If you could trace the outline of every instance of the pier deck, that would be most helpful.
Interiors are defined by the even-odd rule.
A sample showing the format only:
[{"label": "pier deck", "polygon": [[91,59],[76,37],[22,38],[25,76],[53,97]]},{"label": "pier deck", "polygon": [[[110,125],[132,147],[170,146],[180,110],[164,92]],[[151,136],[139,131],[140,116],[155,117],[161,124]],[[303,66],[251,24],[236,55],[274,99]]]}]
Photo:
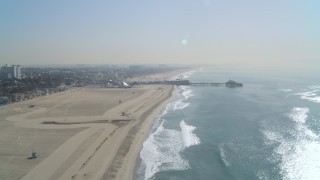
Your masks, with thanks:
[{"label": "pier deck", "polygon": [[164,81],[146,82],[137,82],[134,84],[130,84],[133,85],[141,85],[162,84],[166,84],[180,86],[218,86],[235,87],[242,87],[243,85],[244,84],[240,83],[230,80],[224,83],[216,83],[198,82],[191,82],[188,80],[177,80],[175,81]]},{"label": "pier deck", "polygon": [[226,85],[226,83],[189,83],[190,86],[217,86]]},{"label": "pier deck", "polygon": [[179,86],[183,85],[188,86],[218,86],[235,87],[241,87],[244,85],[241,83],[239,83],[232,80],[230,80],[224,83],[215,83],[199,82],[191,82],[188,80],[179,80],[175,81],[166,81],[167,84],[170,84]]}]

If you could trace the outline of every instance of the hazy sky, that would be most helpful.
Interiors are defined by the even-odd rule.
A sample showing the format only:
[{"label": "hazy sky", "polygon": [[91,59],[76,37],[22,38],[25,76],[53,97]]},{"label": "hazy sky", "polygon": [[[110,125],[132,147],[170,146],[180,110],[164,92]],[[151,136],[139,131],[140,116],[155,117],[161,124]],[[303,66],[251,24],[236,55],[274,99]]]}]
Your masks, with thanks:
[{"label": "hazy sky", "polygon": [[65,0],[44,1],[24,0],[0,0],[0,64],[59,64],[63,63],[74,64],[127,63],[160,63],[215,64],[246,63],[268,65],[276,63],[280,65],[290,64],[313,65],[320,65],[320,0],[314,0],[175,0],[100,0],[95,1]]}]

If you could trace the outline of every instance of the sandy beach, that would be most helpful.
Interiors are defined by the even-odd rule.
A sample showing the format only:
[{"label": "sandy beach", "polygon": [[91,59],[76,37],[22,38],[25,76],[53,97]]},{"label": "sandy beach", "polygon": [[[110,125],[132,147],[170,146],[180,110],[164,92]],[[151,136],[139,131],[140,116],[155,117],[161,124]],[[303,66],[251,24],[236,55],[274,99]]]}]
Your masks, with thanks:
[{"label": "sandy beach", "polygon": [[[132,179],[136,159],[148,134],[151,125],[155,117],[169,100],[175,90],[174,86],[164,85],[150,85],[124,89],[107,89],[79,88],[34,99],[1,107],[0,112],[0,179],[48,180],[65,179]],[[167,79],[182,72],[178,71],[173,73],[161,74],[152,77],[152,79]],[[29,159],[33,150],[39,154],[39,158]]]}]

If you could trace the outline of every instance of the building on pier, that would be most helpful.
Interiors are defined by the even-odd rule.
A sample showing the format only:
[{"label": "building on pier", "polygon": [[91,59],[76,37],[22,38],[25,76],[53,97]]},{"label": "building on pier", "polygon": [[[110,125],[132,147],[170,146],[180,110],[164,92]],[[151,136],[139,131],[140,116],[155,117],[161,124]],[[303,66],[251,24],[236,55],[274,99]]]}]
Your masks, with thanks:
[{"label": "building on pier", "polygon": [[244,85],[242,83],[238,83],[234,81],[230,80],[224,84],[228,87],[241,87]]}]

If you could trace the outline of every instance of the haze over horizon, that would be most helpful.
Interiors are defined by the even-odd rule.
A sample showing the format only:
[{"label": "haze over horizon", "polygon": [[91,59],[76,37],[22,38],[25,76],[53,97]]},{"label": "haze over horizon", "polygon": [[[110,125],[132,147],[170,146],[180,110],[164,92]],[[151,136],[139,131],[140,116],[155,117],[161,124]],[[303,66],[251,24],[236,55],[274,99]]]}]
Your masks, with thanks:
[{"label": "haze over horizon", "polygon": [[306,67],[320,67],[320,33],[320,2],[315,0],[305,1],[292,0],[276,1],[233,0],[227,1],[203,0],[147,1],[130,1],[120,0],[115,2],[109,1],[90,2],[86,1],[0,1],[0,20],[1,24],[0,33],[0,64],[23,64],[161,64],[250,64],[271,67],[279,66]]}]

